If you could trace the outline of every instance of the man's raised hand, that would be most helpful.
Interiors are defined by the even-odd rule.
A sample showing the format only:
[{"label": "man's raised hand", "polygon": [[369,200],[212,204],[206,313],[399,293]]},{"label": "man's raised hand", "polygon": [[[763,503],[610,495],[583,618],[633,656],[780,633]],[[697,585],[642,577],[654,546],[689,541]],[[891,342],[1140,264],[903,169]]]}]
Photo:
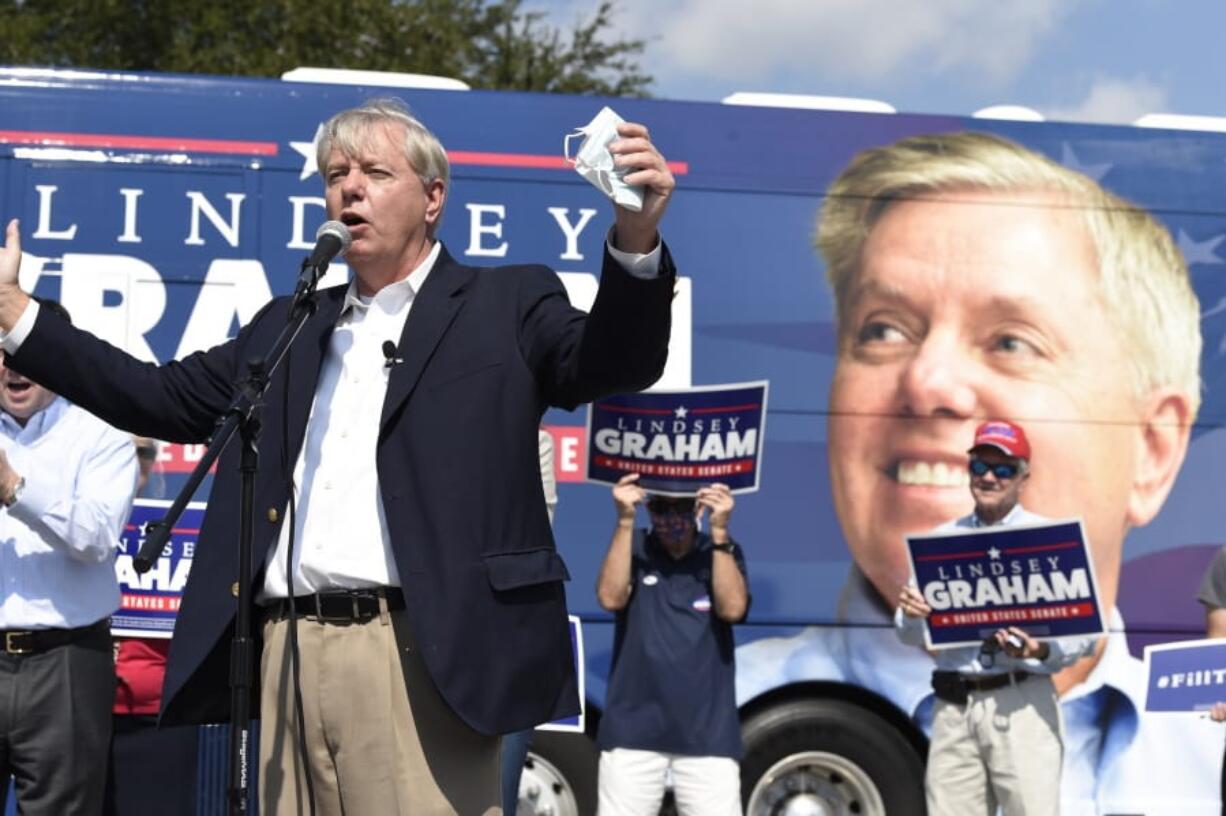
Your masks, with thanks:
[{"label": "man's raised hand", "polygon": [[612,496],[616,507],[619,520],[627,520],[633,523],[638,505],[644,503],[646,498],[646,491],[637,484],[639,474],[633,473],[622,476],[612,490]]},{"label": "man's raised hand", "polygon": [[9,221],[7,225],[4,245],[0,252],[0,286],[17,284],[21,257],[21,245],[18,219],[14,218]]},{"label": "man's raised hand", "polygon": [[0,330],[10,332],[29,302],[29,297],[20,289],[18,281],[21,258],[21,245],[18,219],[14,218],[7,225],[4,244],[0,251]]},{"label": "man's raised hand", "polygon": [[614,244],[618,250],[635,253],[646,253],[654,249],[658,241],[658,229],[675,185],[675,180],[665,159],[651,141],[647,128],[641,124],[628,122],[618,125],[619,139],[609,144],[609,150],[618,169],[626,172],[622,179],[628,184],[646,186],[642,210],[637,213],[615,204],[616,224]]}]

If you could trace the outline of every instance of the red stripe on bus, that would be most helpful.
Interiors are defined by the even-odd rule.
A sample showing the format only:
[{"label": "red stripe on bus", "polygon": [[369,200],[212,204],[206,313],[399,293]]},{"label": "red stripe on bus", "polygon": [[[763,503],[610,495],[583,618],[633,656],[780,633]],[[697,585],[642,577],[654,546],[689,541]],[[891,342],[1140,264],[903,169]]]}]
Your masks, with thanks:
[{"label": "red stripe on bus", "polygon": [[49,147],[108,148],[138,150],[175,151],[248,155],[273,156],[278,153],[277,143],[247,141],[169,137],[136,136],[112,134],[93,134],[60,132],[0,130],[0,143],[34,145]]}]

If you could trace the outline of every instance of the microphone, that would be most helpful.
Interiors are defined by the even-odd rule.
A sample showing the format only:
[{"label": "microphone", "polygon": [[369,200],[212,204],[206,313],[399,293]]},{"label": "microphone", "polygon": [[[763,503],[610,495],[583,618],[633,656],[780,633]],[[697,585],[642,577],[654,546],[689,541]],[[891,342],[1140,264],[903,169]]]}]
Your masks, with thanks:
[{"label": "microphone", "polygon": [[396,357],[397,349],[395,344],[390,340],[385,340],[381,347],[385,360],[384,366],[389,369],[396,364],[402,363],[404,359]]},{"label": "microphone", "polygon": [[319,227],[316,234],[316,244],[309,257],[304,260],[295,293],[296,299],[309,295],[315,290],[319,280],[327,270],[330,261],[338,255],[343,255],[351,245],[352,239],[349,230],[343,223],[334,220],[326,222]]},{"label": "microphone", "polygon": [[329,262],[338,255],[343,255],[351,245],[352,239],[348,228],[341,222],[333,220],[326,222],[319,227],[316,234],[316,244],[306,263],[309,267],[319,267],[321,271],[326,270]]}]

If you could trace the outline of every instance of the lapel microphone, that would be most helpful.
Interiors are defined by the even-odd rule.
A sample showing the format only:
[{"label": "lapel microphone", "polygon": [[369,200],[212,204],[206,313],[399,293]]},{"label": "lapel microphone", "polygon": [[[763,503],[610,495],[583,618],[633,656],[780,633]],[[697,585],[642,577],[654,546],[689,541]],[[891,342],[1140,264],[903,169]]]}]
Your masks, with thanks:
[{"label": "lapel microphone", "polygon": [[390,340],[385,340],[381,347],[385,360],[384,367],[390,369],[395,365],[403,362],[403,359],[396,357],[396,345]]}]

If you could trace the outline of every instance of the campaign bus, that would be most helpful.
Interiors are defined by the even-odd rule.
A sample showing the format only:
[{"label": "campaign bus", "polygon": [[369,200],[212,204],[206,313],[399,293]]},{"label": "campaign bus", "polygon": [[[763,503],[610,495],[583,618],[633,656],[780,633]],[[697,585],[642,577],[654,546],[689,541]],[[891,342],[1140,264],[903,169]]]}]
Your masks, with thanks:
[{"label": "campaign bus", "polygon": [[[1066,813],[1217,813],[1224,729],[1203,716],[1146,712],[1143,649],[1205,635],[1197,588],[1222,536],[1220,463],[1226,458],[1226,234],[1226,134],[1212,131],[668,101],[217,77],[12,68],[0,71],[0,220],[22,219],[24,287],[65,303],[77,324],[147,361],[169,361],[229,339],[270,297],[290,293],[325,215],[312,139],[329,115],[375,96],[400,96],[449,150],[453,179],[439,236],[457,259],[477,266],[537,262],[554,267],[576,307],[588,308],[595,293],[612,204],[563,158],[563,140],[608,105],[625,119],[646,123],[678,180],[662,232],[678,267],[669,357],[659,390],[764,381],[770,390],[756,489],[738,494],[730,528],[747,561],[753,605],[737,633],[737,696],[744,737],[743,799],[750,814],[922,814],[924,760],[932,713],[931,656],[898,640],[892,624],[894,602],[909,573],[904,539],[971,511],[965,456],[976,421],[998,414],[1025,425],[1035,452],[1023,504],[1033,512],[1083,525],[1107,633],[1097,653],[1059,678],[1066,738],[1062,791]],[[819,223],[840,191],[829,188],[863,153],[922,135],[993,134],[1134,204],[1164,227],[1185,264],[1196,303],[1177,305],[1182,265],[1150,248],[1114,247],[1108,230],[1070,255],[1041,226],[1110,220],[1115,203],[1094,214],[1084,200],[1023,191],[991,197],[972,187],[955,196],[909,191],[868,207],[844,277],[826,259],[837,241]],[[599,608],[593,588],[616,519],[607,484],[587,483],[586,409],[549,411],[542,420],[555,443],[559,496],[553,535],[572,576],[565,592],[583,638],[584,732],[538,731],[521,786],[521,813],[593,814],[597,733],[613,651],[614,618]],[[221,812],[225,741],[201,729],[200,812]],[[162,445],[158,463],[161,499],[172,498],[203,451],[199,446]],[[914,243],[937,242],[949,253],[950,265],[915,263]],[[345,283],[348,269],[338,258],[323,285]],[[1028,218],[1035,230],[1005,228]],[[184,580],[178,561],[168,580]]]}]

